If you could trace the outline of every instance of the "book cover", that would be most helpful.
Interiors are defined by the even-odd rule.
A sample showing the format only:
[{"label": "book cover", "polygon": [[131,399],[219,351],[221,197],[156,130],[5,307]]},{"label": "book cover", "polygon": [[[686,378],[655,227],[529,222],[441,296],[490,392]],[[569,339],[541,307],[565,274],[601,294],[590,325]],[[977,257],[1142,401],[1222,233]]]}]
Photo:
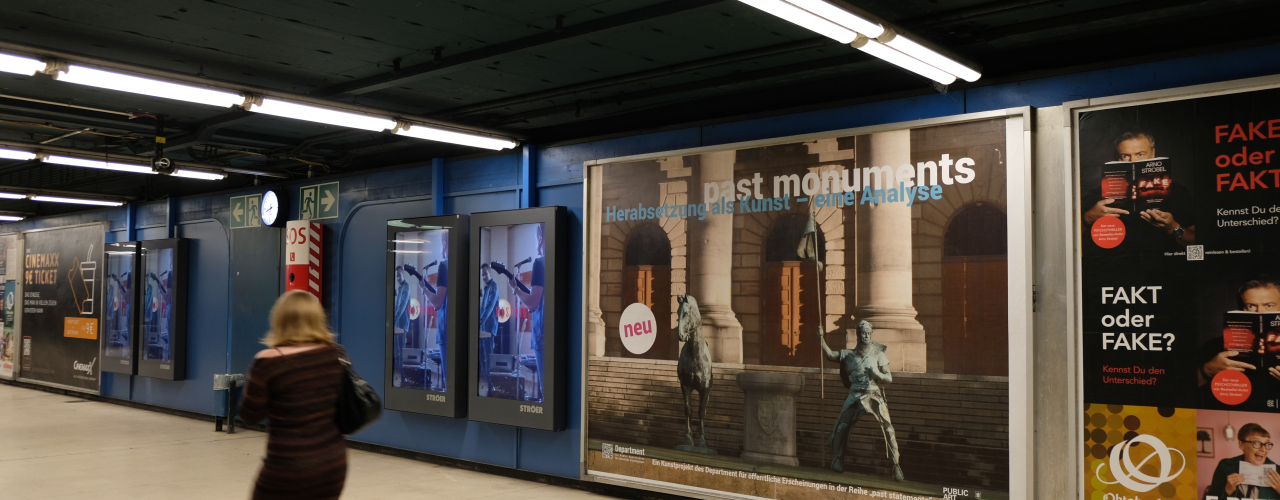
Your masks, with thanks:
[{"label": "book cover", "polygon": [[1265,334],[1262,325],[1262,314],[1244,311],[1232,311],[1224,313],[1223,332],[1223,346],[1224,350],[1236,351],[1240,353],[1230,359],[1253,365],[1259,369],[1263,368],[1263,353],[1266,349],[1264,339]]},{"label": "book cover", "polygon": [[1170,169],[1171,163],[1168,158],[1156,158],[1151,160],[1133,163],[1135,198],[1135,210],[1139,212],[1151,209],[1165,209],[1165,202],[1169,195],[1171,183]]},{"label": "book cover", "polygon": [[1101,182],[1101,194],[1103,198],[1109,198],[1115,200],[1107,206],[1127,210],[1132,213],[1135,190],[1132,183],[1133,177],[1133,162],[1108,162],[1103,167]]}]

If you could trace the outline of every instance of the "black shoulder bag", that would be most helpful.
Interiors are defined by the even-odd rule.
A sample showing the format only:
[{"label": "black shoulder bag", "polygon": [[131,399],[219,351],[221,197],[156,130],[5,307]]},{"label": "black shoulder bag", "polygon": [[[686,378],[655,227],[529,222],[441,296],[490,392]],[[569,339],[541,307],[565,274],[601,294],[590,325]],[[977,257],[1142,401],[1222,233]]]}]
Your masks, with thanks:
[{"label": "black shoulder bag", "polygon": [[343,382],[336,404],[335,419],[341,433],[345,435],[353,434],[379,418],[382,407],[381,399],[370,385],[357,374],[345,352],[342,352],[338,359],[344,368]]}]

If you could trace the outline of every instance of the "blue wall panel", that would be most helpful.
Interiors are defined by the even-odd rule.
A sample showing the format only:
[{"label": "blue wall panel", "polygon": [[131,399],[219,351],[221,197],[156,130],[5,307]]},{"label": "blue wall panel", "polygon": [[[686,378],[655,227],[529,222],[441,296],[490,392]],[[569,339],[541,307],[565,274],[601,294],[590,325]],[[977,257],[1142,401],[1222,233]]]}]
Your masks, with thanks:
[{"label": "blue wall panel", "polygon": [[225,373],[227,354],[229,265],[230,261],[228,236],[221,222],[208,220],[179,225],[179,236],[191,239],[188,293],[187,353],[186,380],[171,381],[134,376],[133,401],[207,414],[213,414],[212,374]]},{"label": "blue wall panel", "polygon": [[511,191],[504,191],[453,197],[447,197],[445,201],[445,212],[451,214],[467,214],[484,212],[519,209],[519,195],[513,188]]}]

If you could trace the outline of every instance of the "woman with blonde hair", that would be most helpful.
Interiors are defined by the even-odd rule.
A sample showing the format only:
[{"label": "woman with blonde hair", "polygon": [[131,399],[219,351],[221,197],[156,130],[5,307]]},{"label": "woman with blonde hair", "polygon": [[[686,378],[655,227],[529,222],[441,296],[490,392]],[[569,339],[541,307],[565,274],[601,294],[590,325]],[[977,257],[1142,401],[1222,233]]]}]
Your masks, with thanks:
[{"label": "woman with blonde hair", "polygon": [[257,478],[252,498],[256,500],[293,498],[302,499],[337,499],[344,488],[347,466],[345,441],[335,421],[335,407],[344,378],[344,368],[339,359],[346,359],[346,352],[333,340],[322,305],[313,295],[302,291],[290,291],[281,296],[273,306],[270,317],[271,328],[261,342],[270,348],[257,352],[248,376],[239,414],[246,423],[257,423],[269,418],[269,435],[266,458]]}]

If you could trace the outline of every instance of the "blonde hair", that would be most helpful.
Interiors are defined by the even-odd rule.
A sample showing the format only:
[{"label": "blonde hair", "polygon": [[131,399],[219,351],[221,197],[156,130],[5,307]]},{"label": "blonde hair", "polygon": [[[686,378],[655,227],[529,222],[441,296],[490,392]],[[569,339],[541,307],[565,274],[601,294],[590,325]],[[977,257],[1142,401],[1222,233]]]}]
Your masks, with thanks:
[{"label": "blonde hair", "polygon": [[311,343],[333,343],[334,335],[329,329],[326,314],[318,299],[308,292],[295,290],[287,292],[279,297],[272,309],[270,315],[271,328],[261,342],[270,347],[275,347]]}]

